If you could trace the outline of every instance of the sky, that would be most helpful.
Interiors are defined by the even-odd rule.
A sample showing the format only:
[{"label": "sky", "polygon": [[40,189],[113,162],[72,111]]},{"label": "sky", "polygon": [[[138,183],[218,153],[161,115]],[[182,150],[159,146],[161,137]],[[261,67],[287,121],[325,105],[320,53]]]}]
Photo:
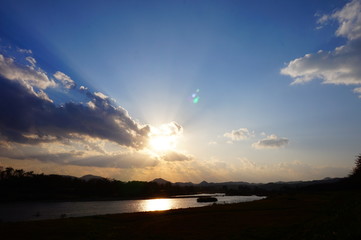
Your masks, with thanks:
[{"label": "sky", "polygon": [[0,0],[0,166],[19,168],[40,173],[79,176],[90,174],[126,181],[134,180],[149,181],[155,178],[163,178],[173,182],[214,182],[237,181],[260,182],[308,180],[347,176],[353,167],[355,158],[361,150],[361,0],[329,0],[268,0],[146,1],[84,1]]}]

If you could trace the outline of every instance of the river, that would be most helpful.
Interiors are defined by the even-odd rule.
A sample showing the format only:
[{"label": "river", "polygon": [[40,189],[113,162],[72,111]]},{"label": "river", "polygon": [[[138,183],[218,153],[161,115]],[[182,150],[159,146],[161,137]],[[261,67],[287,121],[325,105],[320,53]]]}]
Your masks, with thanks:
[{"label": "river", "polygon": [[[0,203],[0,221],[8,222],[21,221],[29,221],[36,220],[53,219],[69,217],[75,217],[99,215],[138,212],[157,211],[195,207],[201,207],[210,205],[214,203],[198,203],[196,200],[199,195],[195,195],[191,196],[181,196],[170,198],[149,199],[143,200],[129,200],[107,201],[95,201],[73,202],[27,202],[5,203]],[[226,204],[253,201],[261,199],[265,197],[253,196],[227,196],[219,194],[215,196],[218,199],[217,204]]]}]

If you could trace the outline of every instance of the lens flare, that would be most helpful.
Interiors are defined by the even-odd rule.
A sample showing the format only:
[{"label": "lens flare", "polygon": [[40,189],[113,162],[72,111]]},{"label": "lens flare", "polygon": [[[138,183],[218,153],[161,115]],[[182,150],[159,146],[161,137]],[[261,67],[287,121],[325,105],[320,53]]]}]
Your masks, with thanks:
[{"label": "lens flare", "polygon": [[198,103],[200,98],[199,94],[200,90],[199,89],[195,89],[197,90],[192,94],[190,99],[192,103],[193,102],[195,104],[197,104]]}]

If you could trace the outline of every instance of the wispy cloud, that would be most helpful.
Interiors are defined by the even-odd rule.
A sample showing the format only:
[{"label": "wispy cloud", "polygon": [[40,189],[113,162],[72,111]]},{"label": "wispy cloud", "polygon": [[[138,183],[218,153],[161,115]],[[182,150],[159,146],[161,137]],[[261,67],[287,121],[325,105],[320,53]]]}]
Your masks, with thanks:
[{"label": "wispy cloud", "polygon": [[309,82],[315,79],[321,79],[326,84],[361,85],[361,70],[360,66],[361,62],[361,0],[353,0],[345,5],[342,9],[334,12],[333,14],[321,16],[318,20],[318,24],[321,26],[331,20],[335,20],[338,22],[339,26],[335,33],[335,36],[344,37],[348,40],[346,44],[336,48],[332,51],[325,51],[321,50],[316,53],[309,53],[302,57],[293,60],[288,63],[286,67],[281,70],[282,74],[291,76],[294,80],[291,84],[297,84]]},{"label": "wispy cloud", "polygon": [[19,53],[32,54],[33,53],[32,50],[28,49],[17,48],[17,50]]},{"label": "wispy cloud", "polygon": [[352,0],[352,1],[346,4],[341,10],[337,11],[331,15],[330,14],[329,19],[334,19],[338,21],[339,23],[339,27],[336,32],[337,37],[338,36],[343,36],[349,39],[349,40],[353,40],[361,38],[361,1],[359,0]]},{"label": "wispy cloud", "polygon": [[30,63],[32,67],[35,67],[36,65],[36,59],[30,56],[29,56],[25,58],[27,62],[28,61]]}]

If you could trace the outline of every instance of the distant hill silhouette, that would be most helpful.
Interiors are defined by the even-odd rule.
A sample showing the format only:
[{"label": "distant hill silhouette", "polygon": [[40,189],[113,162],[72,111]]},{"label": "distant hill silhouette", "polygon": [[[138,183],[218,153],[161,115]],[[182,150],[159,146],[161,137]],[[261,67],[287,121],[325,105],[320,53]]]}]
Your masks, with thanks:
[{"label": "distant hill silhouette", "polygon": [[166,184],[171,184],[171,182],[161,178],[156,178],[154,179],[150,182],[154,182],[161,185]]},{"label": "distant hill silhouette", "polygon": [[201,181],[199,185],[206,185],[210,184],[206,181],[202,181],[202,183]]},{"label": "distant hill silhouette", "polygon": [[79,178],[82,180],[86,181],[95,180],[93,179],[98,180],[106,179],[103,177],[89,174],[87,175],[85,175]]}]

